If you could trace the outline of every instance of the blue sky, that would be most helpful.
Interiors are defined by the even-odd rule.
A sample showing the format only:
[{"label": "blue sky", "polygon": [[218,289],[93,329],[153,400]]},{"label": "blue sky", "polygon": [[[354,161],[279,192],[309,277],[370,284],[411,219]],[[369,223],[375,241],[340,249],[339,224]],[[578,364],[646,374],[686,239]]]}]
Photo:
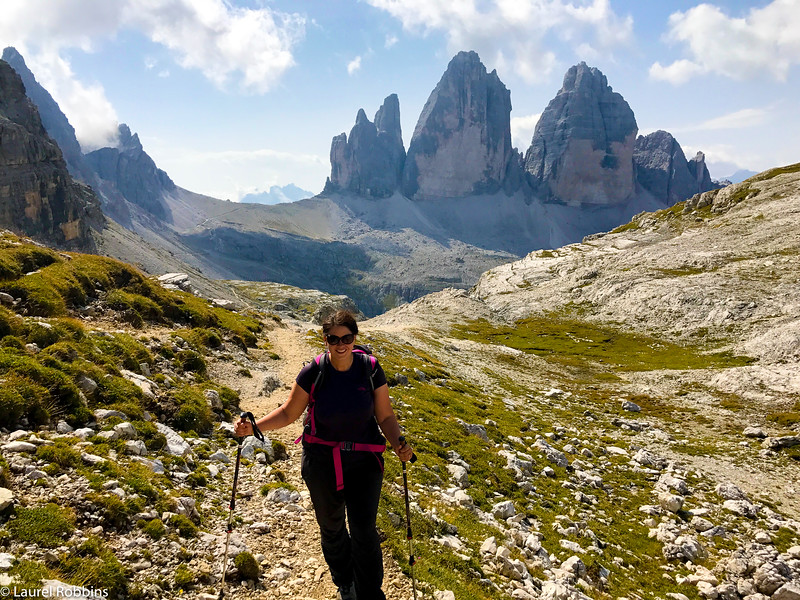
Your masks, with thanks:
[{"label": "blue sky", "polygon": [[328,174],[331,137],[350,130],[360,107],[371,117],[389,93],[399,95],[404,139],[407,147],[421,109],[455,52],[475,49],[489,70],[495,69],[512,94],[512,137],[524,154],[538,116],[559,89],[566,69],[582,60],[599,68],[632,106],[641,134],[664,128],[674,134],[688,156],[704,150],[713,177],[723,177],[740,168],[757,170],[800,161],[800,0],[690,2],[644,2],[640,0],[157,0],[4,0],[0,44],[15,46],[70,119],[85,150],[109,144],[119,121],[138,133],[147,152],[182,188],[236,201],[245,194],[292,183],[315,193],[321,190]]}]

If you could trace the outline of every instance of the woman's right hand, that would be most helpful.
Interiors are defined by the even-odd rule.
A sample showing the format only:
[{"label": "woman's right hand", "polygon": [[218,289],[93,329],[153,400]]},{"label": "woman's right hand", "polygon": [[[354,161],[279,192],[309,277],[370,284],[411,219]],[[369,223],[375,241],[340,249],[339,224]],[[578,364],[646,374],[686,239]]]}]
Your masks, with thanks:
[{"label": "woman's right hand", "polygon": [[245,437],[253,434],[252,426],[247,420],[243,419],[234,424],[234,435],[237,437]]}]

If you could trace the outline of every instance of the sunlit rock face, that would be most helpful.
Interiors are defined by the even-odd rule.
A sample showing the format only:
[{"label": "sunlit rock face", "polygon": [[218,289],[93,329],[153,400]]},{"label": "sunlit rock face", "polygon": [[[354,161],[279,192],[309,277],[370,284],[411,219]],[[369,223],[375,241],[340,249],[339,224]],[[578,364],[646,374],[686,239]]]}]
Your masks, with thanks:
[{"label": "sunlit rock face", "polygon": [[519,157],[512,147],[510,129],[511,93],[500,80],[495,70],[489,74],[476,52],[461,52],[451,60],[446,71],[424,106],[411,140],[403,174],[402,190],[405,196],[417,200],[460,197],[484,193],[493,193],[514,185],[519,186]]},{"label": "sunlit rock face", "polygon": [[71,178],[59,147],[47,134],[34,104],[26,95],[22,79],[6,61],[0,61],[0,226],[53,244],[92,251],[95,247],[90,231],[92,224],[102,228],[102,214],[97,200],[90,188],[75,183]]}]

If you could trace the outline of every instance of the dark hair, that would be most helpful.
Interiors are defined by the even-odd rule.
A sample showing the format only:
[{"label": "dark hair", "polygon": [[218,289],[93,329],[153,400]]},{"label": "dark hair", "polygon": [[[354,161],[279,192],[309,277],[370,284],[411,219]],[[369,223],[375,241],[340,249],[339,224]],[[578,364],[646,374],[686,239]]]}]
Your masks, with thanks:
[{"label": "dark hair", "polygon": [[358,327],[355,317],[352,312],[342,309],[340,309],[325,318],[322,323],[322,330],[324,335],[328,334],[334,326],[343,326],[348,328],[352,334],[358,334]]}]

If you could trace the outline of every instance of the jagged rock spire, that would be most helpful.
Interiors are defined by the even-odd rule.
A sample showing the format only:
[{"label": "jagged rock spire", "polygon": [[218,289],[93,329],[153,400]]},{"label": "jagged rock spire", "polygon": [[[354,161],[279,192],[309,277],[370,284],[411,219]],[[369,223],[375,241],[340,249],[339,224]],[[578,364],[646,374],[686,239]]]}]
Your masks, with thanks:
[{"label": "jagged rock spire", "polygon": [[331,148],[331,173],[327,189],[351,191],[361,195],[377,198],[390,196],[399,188],[405,157],[400,121],[399,100],[395,93],[386,98],[376,114],[374,123],[369,121],[364,110],[359,108],[354,126],[351,130],[349,138],[343,133],[333,138]]},{"label": "jagged rock spire", "polygon": [[403,175],[403,192],[408,198],[425,199],[457,197],[480,193],[494,193],[505,186],[510,165],[516,165],[517,156],[512,147],[510,131],[510,92],[500,80],[496,71],[488,73],[476,52],[460,52],[450,62],[444,74],[424,106],[412,138]]}]

